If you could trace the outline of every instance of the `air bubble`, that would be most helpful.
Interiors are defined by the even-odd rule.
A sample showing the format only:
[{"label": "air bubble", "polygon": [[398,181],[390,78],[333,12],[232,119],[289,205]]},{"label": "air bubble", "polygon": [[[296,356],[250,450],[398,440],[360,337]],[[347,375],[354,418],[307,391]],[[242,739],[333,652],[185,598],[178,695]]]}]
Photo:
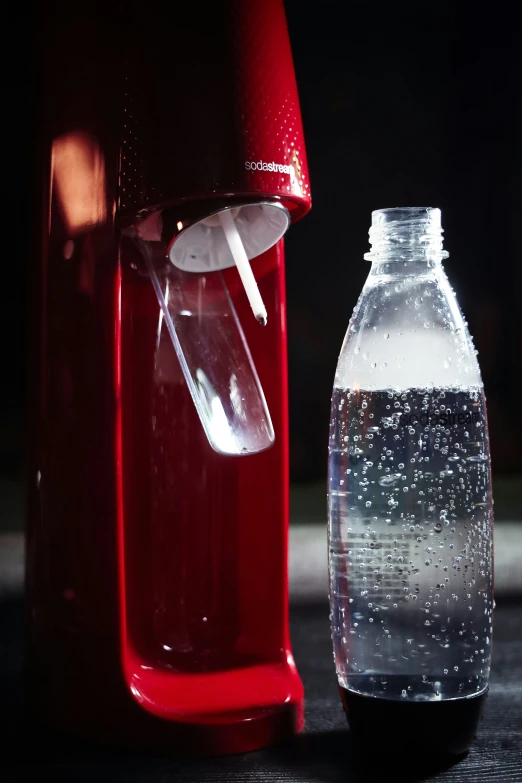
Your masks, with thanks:
[{"label": "air bubble", "polygon": [[394,486],[401,477],[402,474],[398,473],[390,473],[380,477],[378,482],[380,486],[385,487],[389,487]]}]

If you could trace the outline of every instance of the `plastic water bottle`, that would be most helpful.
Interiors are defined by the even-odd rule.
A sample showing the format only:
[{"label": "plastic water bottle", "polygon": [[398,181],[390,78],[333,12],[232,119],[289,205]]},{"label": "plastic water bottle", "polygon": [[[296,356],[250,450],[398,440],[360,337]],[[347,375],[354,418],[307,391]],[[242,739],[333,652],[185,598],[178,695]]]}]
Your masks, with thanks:
[{"label": "plastic water bottle", "polygon": [[334,657],[343,702],[353,734],[377,749],[384,746],[446,753],[466,752],[474,736],[487,691],[490,666],[492,619],[492,531],[493,515],[489,447],[484,391],[473,343],[440,261],[449,255],[443,250],[440,210],[431,207],[375,210],[370,231],[371,251],[364,257],[373,264],[349,325],[337,367],[332,400],[329,451],[329,539],[331,616]]}]

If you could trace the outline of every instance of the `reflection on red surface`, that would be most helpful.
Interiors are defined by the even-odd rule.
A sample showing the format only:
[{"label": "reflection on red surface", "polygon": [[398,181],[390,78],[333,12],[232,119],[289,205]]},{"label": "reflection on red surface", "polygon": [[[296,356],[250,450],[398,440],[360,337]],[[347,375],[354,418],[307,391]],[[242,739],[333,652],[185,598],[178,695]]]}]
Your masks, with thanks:
[{"label": "reflection on red surface", "polygon": [[286,553],[287,489],[280,472],[286,473],[286,409],[284,399],[284,346],[281,342],[279,285],[282,279],[277,248],[260,260],[262,294],[271,306],[272,326],[262,330],[253,319],[234,270],[229,271],[238,308],[276,427],[276,445],[264,453],[242,457],[222,456],[210,449],[167,332],[162,326],[158,303],[149,281],[123,260],[121,341],[121,386],[122,512],[120,519],[123,670],[132,695],[144,708],[160,718],[202,724],[242,723],[266,715],[266,711],[290,711],[295,729],[302,723],[302,687],[288,646],[286,598]]},{"label": "reflection on red surface", "polygon": [[52,186],[58,198],[68,232],[72,236],[104,222],[107,214],[104,159],[97,143],[87,132],[71,132],[54,139],[52,146]]}]

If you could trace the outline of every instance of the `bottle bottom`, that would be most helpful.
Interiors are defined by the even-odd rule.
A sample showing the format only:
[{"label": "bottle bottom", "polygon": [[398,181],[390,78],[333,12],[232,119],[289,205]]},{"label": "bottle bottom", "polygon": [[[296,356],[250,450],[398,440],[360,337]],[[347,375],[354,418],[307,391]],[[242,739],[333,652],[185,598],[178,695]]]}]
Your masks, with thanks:
[{"label": "bottle bottom", "polygon": [[383,755],[403,757],[405,762],[415,760],[421,761],[429,759],[463,755],[468,751],[475,737],[487,695],[487,690],[476,696],[436,701],[403,701],[366,696],[339,686],[343,704],[352,735],[354,751],[361,754]]}]

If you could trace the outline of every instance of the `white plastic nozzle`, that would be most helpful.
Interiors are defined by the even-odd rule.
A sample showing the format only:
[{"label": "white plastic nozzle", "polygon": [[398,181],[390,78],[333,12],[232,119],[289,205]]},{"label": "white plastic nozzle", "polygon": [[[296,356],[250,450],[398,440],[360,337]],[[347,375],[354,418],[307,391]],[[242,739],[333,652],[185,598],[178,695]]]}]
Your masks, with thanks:
[{"label": "white plastic nozzle", "polygon": [[235,224],[233,216],[229,210],[225,210],[218,213],[219,220],[223,229],[230,251],[233,257],[250,304],[255,317],[262,325],[266,325],[267,321],[267,312],[262,299],[253,273],[239,233]]}]

